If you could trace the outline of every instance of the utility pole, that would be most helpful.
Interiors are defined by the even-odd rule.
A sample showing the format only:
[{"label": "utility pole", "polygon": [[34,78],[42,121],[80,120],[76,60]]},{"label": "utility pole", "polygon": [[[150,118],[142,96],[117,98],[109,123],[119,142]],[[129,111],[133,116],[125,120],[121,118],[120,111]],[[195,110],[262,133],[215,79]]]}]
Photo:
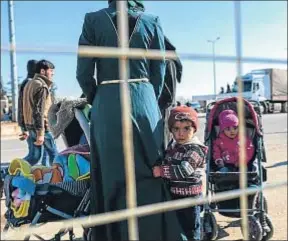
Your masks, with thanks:
[{"label": "utility pole", "polygon": [[13,2],[14,1],[10,0],[8,2],[8,7],[9,27],[10,47],[11,47],[10,51],[11,71],[11,77],[12,97],[12,121],[17,122],[17,118],[18,100],[18,80],[17,75],[16,54],[15,34],[14,17],[14,7]]},{"label": "utility pole", "polygon": [[212,43],[212,47],[213,59],[213,70],[214,86],[214,90],[215,100],[217,99],[217,95],[216,82],[216,73],[215,58],[215,43],[221,38],[219,37],[218,37],[214,40],[206,40],[210,43]]}]

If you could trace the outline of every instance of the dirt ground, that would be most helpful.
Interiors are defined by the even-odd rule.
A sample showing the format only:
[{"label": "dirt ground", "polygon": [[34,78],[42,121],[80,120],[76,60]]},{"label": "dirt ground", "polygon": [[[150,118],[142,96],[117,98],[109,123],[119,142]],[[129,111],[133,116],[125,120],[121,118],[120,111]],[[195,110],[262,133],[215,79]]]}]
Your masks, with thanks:
[{"label": "dirt ground", "polygon": [[[265,141],[267,157],[268,184],[271,183],[287,180],[287,133],[276,133],[274,134],[269,134],[265,137]],[[268,202],[269,216],[271,217],[274,228],[274,234],[271,240],[287,240],[288,231],[287,228],[288,224],[287,223],[288,212],[287,207],[287,187],[284,187],[264,192]],[[239,240],[243,238],[241,232],[239,219],[227,218],[217,214],[216,216],[219,227],[219,233],[218,240]],[[5,209],[4,199],[1,202],[1,230],[3,230],[5,219],[4,221],[3,214],[5,213]],[[76,229],[76,238],[81,241],[82,229]],[[55,230],[55,223],[47,224],[47,230]],[[48,231],[44,238],[48,238],[52,236]]]},{"label": "dirt ground", "polygon": [[[267,157],[267,168],[268,184],[277,182],[281,182],[287,180],[287,147],[287,134],[271,134],[265,137],[265,142]],[[273,189],[264,192],[266,198],[268,202],[268,212],[273,224],[274,230],[274,234],[271,240],[288,240],[288,201],[287,197],[288,193],[287,187],[282,187],[277,189]],[[234,219],[225,217],[220,215],[216,215],[219,227],[219,235],[218,239],[223,240],[238,240],[243,238],[240,227],[240,219]]]}]

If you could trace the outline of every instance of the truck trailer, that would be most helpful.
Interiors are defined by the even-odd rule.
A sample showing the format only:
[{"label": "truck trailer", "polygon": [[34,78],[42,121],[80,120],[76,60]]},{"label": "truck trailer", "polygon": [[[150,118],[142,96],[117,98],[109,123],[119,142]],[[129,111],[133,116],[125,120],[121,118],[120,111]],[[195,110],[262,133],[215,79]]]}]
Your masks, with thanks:
[{"label": "truck trailer", "polygon": [[[241,80],[243,85],[243,89],[242,94],[245,99],[259,102],[261,105],[262,113],[272,113],[279,108],[281,112],[286,113],[288,112],[288,88],[287,69],[267,68],[269,69],[264,69],[254,70],[242,76],[240,80]],[[194,101],[204,101],[208,103],[214,100],[218,100],[226,98],[238,96],[238,84],[236,80],[235,80],[232,86],[232,92],[215,95],[211,95],[193,96],[192,99]]]},{"label": "truck trailer", "polygon": [[[240,78],[243,83],[243,92],[244,98],[250,100],[257,101],[261,104],[263,113],[273,113],[277,109],[277,105],[281,105],[280,111],[284,113],[288,111],[288,87],[287,70],[283,69],[269,68],[271,69],[266,69],[254,70]],[[237,81],[235,81],[232,88],[232,94],[238,92],[238,86]],[[229,95],[229,93],[223,95]]]}]

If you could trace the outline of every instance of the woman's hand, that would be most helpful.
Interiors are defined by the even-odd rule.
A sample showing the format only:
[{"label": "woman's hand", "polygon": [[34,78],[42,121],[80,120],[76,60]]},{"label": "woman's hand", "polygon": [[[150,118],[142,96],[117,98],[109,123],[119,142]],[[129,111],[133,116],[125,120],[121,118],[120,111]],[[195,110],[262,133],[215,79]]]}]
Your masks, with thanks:
[{"label": "woman's hand", "polygon": [[39,146],[43,145],[44,141],[44,136],[37,136],[36,141],[35,143],[34,141],[34,145]]}]

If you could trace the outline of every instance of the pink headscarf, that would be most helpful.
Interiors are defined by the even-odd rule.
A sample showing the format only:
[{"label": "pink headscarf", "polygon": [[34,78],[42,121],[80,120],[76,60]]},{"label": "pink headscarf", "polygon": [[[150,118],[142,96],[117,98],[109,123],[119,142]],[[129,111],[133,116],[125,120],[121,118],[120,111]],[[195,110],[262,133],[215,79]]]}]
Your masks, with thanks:
[{"label": "pink headscarf", "polygon": [[235,127],[239,125],[239,121],[236,112],[235,112],[232,110],[225,110],[221,112],[219,116],[219,120],[220,132],[223,132],[225,128],[230,127]]}]

